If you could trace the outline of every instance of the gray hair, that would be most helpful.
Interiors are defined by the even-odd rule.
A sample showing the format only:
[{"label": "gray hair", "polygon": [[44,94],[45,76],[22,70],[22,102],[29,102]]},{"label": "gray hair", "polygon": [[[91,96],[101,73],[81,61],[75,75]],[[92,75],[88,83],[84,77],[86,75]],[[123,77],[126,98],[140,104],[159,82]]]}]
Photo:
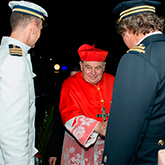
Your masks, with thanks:
[{"label": "gray hair", "polygon": [[[83,62],[85,61],[81,61],[81,64],[85,63]],[[103,62],[103,66],[104,64],[106,62]]]}]

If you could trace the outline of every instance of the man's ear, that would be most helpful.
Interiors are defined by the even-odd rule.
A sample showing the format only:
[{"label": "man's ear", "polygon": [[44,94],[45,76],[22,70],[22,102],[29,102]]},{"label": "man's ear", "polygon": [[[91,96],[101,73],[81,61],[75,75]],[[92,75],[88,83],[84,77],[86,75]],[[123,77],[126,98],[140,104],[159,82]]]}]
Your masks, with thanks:
[{"label": "man's ear", "polygon": [[81,61],[79,62],[80,66],[80,70],[82,71],[82,62]]},{"label": "man's ear", "polygon": [[125,36],[128,38],[130,38],[130,34],[131,34],[130,30],[127,29],[125,33]]},{"label": "man's ear", "polygon": [[106,62],[104,62],[103,67],[103,71],[105,71],[105,68]]},{"label": "man's ear", "polygon": [[33,34],[34,34],[37,27],[36,24],[36,22],[31,22],[30,25],[30,30],[32,33]]}]

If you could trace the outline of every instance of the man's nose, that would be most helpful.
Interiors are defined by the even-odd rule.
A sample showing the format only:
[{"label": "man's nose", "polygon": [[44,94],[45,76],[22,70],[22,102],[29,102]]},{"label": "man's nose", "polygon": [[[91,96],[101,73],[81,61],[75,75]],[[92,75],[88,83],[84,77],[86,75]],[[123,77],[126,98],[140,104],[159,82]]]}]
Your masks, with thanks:
[{"label": "man's nose", "polygon": [[95,69],[93,67],[92,71],[92,75],[95,75],[96,73]]}]

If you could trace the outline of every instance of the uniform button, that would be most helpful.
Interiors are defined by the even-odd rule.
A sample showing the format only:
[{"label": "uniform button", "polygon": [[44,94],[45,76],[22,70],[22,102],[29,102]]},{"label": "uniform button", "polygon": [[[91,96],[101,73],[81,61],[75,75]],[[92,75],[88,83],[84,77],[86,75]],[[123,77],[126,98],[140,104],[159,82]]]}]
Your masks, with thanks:
[{"label": "uniform button", "polygon": [[163,140],[159,140],[158,143],[159,146],[163,146],[164,145],[164,141]]},{"label": "uniform button", "polygon": [[107,156],[108,155],[104,156],[104,163],[108,162],[107,161]]}]

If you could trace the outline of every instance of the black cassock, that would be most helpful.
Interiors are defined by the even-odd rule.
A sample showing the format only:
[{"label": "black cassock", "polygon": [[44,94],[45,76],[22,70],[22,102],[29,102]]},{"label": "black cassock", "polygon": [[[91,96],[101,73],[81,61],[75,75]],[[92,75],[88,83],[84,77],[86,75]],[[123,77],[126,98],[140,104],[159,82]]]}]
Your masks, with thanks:
[{"label": "black cassock", "polygon": [[112,102],[105,141],[105,145],[102,163],[106,165],[130,165],[134,164],[145,165],[155,165],[157,161],[157,153],[159,149],[165,148],[164,140],[165,140],[165,34],[154,34],[146,38],[138,45],[129,50],[122,58],[119,64],[116,75],[115,80],[114,86],[114,90]]}]

